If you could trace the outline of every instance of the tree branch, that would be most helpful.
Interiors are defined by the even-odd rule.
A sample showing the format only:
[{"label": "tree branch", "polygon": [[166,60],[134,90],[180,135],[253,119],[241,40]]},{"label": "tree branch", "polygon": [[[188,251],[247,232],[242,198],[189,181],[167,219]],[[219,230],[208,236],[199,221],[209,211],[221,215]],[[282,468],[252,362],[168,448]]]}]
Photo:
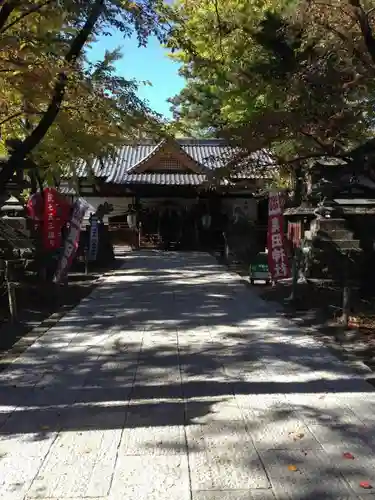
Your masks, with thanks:
[{"label": "tree branch", "polygon": [[[47,109],[39,123],[29,136],[12,152],[8,161],[0,173],[0,188],[4,189],[6,183],[10,180],[17,169],[22,167],[26,158],[38,145],[44,138],[56,119],[60,111],[62,103],[64,99],[68,78],[66,72],[60,72],[54,88],[54,93],[51,101]],[[104,9],[105,0],[96,0],[85,23],[73,41],[65,58],[66,63],[70,64],[74,64],[80,55],[94,28]]]},{"label": "tree branch", "polygon": [[37,12],[54,1],[56,0],[46,0],[46,1],[40,4],[35,6],[31,9],[25,12],[18,17],[14,20],[5,26],[0,24],[0,33],[3,33],[18,23],[23,19],[32,14]]},{"label": "tree branch", "polygon": [[328,144],[325,143],[320,139],[312,134],[307,132],[302,129],[300,131],[301,135],[302,135],[314,141],[327,155],[331,156],[335,156],[337,153],[337,148],[335,148],[335,146]]},{"label": "tree branch", "polygon": [[0,122],[0,126],[1,126],[10,121],[22,115],[23,114],[22,110],[21,112],[14,113],[14,114],[9,116]]},{"label": "tree branch", "polygon": [[43,112],[33,111],[20,111],[11,115],[4,119],[0,122],[0,127],[6,123],[10,121],[23,115],[41,115],[42,113]]},{"label": "tree branch", "polygon": [[368,17],[360,1],[361,0],[349,0],[349,4],[353,7],[363,36],[366,47],[373,62],[375,65],[375,40],[371,25],[370,25]]},{"label": "tree branch", "polygon": [[344,42],[344,44],[349,44],[351,48],[353,51],[353,53],[358,59],[360,61],[367,67],[368,66],[368,62],[366,58],[362,52],[356,48],[352,40],[351,40],[343,33],[338,29],[335,28],[328,23],[326,22],[319,22],[320,25],[335,34],[340,40]]},{"label": "tree branch", "polygon": [[18,2],[9,0],[1,7],[0,12],[0,30],[2,30],[15,8]]}]

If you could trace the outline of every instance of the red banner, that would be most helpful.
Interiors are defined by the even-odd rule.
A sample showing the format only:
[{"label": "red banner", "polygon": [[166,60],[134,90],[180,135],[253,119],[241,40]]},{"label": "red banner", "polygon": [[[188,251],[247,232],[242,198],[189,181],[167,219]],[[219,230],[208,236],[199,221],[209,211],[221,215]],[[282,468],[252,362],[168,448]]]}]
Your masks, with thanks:
[{"label": "red banner", "polygon": [[301,244],[302,232],[302,223],[300,222],[290,222],[289,220],[288,225],[288,232],[287,230],[288,239],[293,247],[295,248],[300,246]]},{"label": "red banner", "polygon": [[44,248],[47,250],[56,250],[61,247],[62,241],[62,236],[61,231],[63,226],[68,220],[71,205],[67,199],[59,194],[55,188],[44,188],[44,208],[43,231],[43,238]]},{"label": "red banner", "polygon": [[269,269],[273,280],[285,279],[290,277],[290,269],[286,249],[287,248],[286,239],[284,232],[284,219],[282,211],[282,202],[280,194],[272,191],[269,195],[269,206],[268,229],[267,240]]},{"label": "red banner", "polygon": [[57,213],[57,191],[52,188],[45,188],[44,193],[44,210],[43,233],[43,242],[45,250],[55,250],[61,246],[61,231],[59,231],[59,223]]}]

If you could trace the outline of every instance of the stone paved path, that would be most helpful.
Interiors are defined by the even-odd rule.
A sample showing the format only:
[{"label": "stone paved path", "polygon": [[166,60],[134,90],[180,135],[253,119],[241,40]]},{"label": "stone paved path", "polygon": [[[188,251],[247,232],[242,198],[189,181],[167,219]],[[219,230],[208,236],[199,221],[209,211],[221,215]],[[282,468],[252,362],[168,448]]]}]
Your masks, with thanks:
[{"label": "stone paved path", "polygon": [[[375,490],[375,397],[371,387],[316,341],[285,319],[206,255],[146,252],[129,254],[125,260],[125,268],[106,278],[90,297],[42,337],[5,371],[0,374],[0,498],[6,500],[36,499],[149,500],[345,499],[370,498]],[[374,490],[361,489],[360,481],[372,482]],[[354,460],[343,459],[344,452],[353,453]]]}]

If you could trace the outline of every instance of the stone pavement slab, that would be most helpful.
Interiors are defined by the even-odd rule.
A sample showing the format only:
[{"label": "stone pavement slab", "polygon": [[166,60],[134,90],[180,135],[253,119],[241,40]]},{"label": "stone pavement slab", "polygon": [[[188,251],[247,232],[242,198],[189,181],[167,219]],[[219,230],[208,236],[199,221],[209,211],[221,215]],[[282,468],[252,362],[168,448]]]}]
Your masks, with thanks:
[{"label": "stone pavement slab", "polygon": [[271,489],[263,490],[259,490],[244,490],[210,491],[198,491],[193,493],[192,500],[275,500],[275,497]]},{"label": "stone pavement slab", "polygon": [[188,459],[186,455],[153,456],[122,456],[120,455],[117,462],[112,485],[111,494],[115,499],[127,499],[172,500],[190,500]]},{"label": "stone pavement slab", "polygon": [[[235,275],[220,267],[212,257],[201,253],[186,253],[145,251],[124,253],[124,268],[104,278],[100,286],[74,310],[41,337],[0,375],[0,497],[6,500],[47,499],[136,500],[180,500],[357,499],[375,497],[375,395],[370,385],[317,340],[286,319],[270,304],[264,302]],[[374,488],[365,491],[359,484],[367,480]],[[354,459],[343,457],[349,451]]]},{"label": "stone pavement slab", "polygon": [[59,434],[50,449],[45,461],[35,477],[31,488],[28,493],[29,498],[40,498],[56,496],[63,498],[80,497],[105,496],[109,494],[116,457],[117,450],[121,434],[121,430],[114,431],[110,430],[99,432],[95,430],[81,433],[71,432],[63,432]]}]

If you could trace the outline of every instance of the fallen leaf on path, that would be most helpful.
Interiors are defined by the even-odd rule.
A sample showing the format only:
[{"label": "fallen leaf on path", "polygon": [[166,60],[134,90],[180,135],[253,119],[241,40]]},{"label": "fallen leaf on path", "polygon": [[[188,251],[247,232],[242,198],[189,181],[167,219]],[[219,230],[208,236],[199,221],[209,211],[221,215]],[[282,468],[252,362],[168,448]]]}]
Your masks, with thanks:
[{"label": "fallen leaf on path", "polygon": [[345,459],[349,459],[354,460],[355,457],[349,452],[345,452],[344,454],[343,452],[343,456]]},{"label": "fallen leaf on path", "polygon": [[288,434],[292,436],[294,441],[296,441],[302,439],[304,437],[304,433],[297,433],[291,432]]},{"label": "fallen leaf on path", "polygon": [[360,487],[364,489],[372,489],[372,485],[368,482],[366,481],[364,481],[360,483]]},{"label": "fallen leaf on path", "polygon": [[42,426],[40,427],[41,429],[42,430],[49,430],[50,428],[51,427],[44,425],[46,426]]},{"label": "fallen leaf on path", "polygon": [[288,468],[288,470],[293,471],[297,471],[297,467],[294,465],[289,465]]}]

